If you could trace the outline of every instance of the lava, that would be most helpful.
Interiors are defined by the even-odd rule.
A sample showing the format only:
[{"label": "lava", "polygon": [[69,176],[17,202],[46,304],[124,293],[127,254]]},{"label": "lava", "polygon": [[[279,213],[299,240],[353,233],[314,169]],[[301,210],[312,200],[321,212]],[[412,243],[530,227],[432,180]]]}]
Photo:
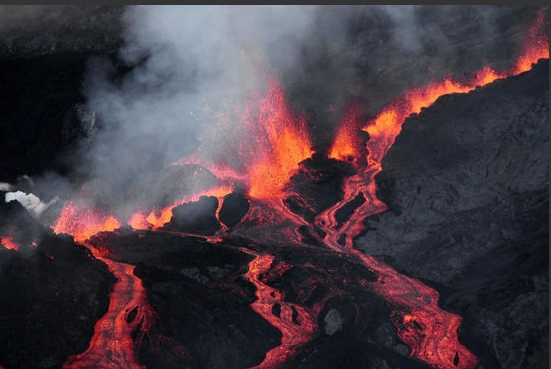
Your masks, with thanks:
[{"label": "lava", "polygon": [[291,176],[298,168],[298,164],[312,155],[313,151],[304,118],[300,116],[296,117],[292,114],[286,102],[283,90],[280,85],[275,82],[271,82],[266,97],[249,103],[244,121],[244,126],[248,133],[240,149],[240,157],[247,170],[248,184],[248,194],[252,198],[281,202],[281,191]]},{"label": "lava", "polygon": [[146,230],[151,229],[155,230],[161,228],[171,220],[173,207],[198,200],[202,196],[215,196],[219,201],[219,206],[216,213],[218,215],[222,202],[222,198],[233,191],[233,187],[223,185],[225,186],[217,186],[207,190],[201,191],[176,201],[174,203],[159,210],[153,210],[147,215],[139,211],[131,215],[127,223],[130,226],[135,230]]},{"label": "lava", "polygon": [[360,106],[356,104],[353,104],[348,107],[338,125],[341,129],[338,131],[336,136],[328,153],[328,157],[331,158],[343,161],[347,161],[356,160],[366,153],[361,150],[365,149],[361,146],[365,145],[358,133],[360,130],[362,122],[361,117],[362,111]]},{"label": "lava", "polygon": [[[358,174],[345,179],[343,200],[317,216],[315,223],[326,232],[325,240],[328,246],[338,252],[343,252],[355,255],[372,271],[379,276],[377,282],[369,284],[369,289],[379,294],[394,307],[391,319],[396,327],[401,340],[411,348],[410,355],[436,368],[443,369],[461,368],[472,369],[477,365],[477,358],[458,341],[457,331],[462,319],[454,314],[441,310],[438,306],[438,292],[414,279],[401,275],[391,268],[375,259],[360,252],[353,247],[353,240],[366,228],[363,222],[366,217],[386,210],[386,204],[376,198],[375,175],[382,170],[382,160],[394,142],[406,118],[433,104],[440,96],[453,93],[465,93],[492,82],[499,78],[505,78],[526,71],[541,58],[549,58],[548,39],[546,35],[537,36],[543,22],[543,13],[540,13],[535,26],[531,28],[524,52],[518,59],[514,67],[507,73],[496,72],[490,67],[483,68],[467,83],[454,82],[450,77],[439,83],[432,83],[425,87],[411,90],[382,110],[374,120],[368,122],[363,128],[369,135],[367,161],[368,165],[366,169],[359,168]],[[341,224],[334,218],[337,211],[360,194],[367,200],[358,207],[345,223]],[[347,158],[351,153],[358,152],[357,146],[344,145],[340,144],[334,145],[330,154],[334,158]],[[347,142],[351,132],[357,124],[356,120],[344,119],[340,122],[345,124],[337,134],[337,142]]]},{"label": "lava", "polygon": [[[101,232],[107,232],[120,228],[121,224],[114,216],[104,214],[97,210],[77,206],[70,202],[63,207],[59,217],[52,228],[55,234],[63,233],[72,235],[75,241],[87,247],[96,259],[105,263],[112,274],[117,278],[110,296],[110,302],[107,313],[95,324],[94,334],[86,351],[82,353],[71,357],[64,363],[63,368],[115,367],[120,368],[142,368],[137,364],[134,348],[137,344],[131,336],[137,327],[143,333],[151,327],[153,314],[146,297],[146,293],[140,279],[133,274],[134,266],[124,263],[111,260],[104,255],[104,247],[96,247],[87,242],[91,237]],[[138,309],[138,314],[132,320],[128,319],[130,311]]]},{"label": "lava", "polygon": [[[140,346],[142,337],[151,327],[153,323],[153,311],[148,304],[145,290],[140,279],[135,276],[133,272],[135,267],[129,264],[113,261],[103,256],[100,250],[92,245],[84,243],[92,252],[95,258],[105,263],[110,271],[117,279],[110,296],[110,302],[107,313],[96,322],[94,333],[87,351],[71,357],[63,365],[63,369],[92,368],[122,368],[135,369],[144,367],[137,363],[135,348]],[[141,338],[134,340],[132,334],[138,330]],[[134,317],[130,318],[131,312],[138,312]]]},{"label": "lava", "polygon": [[112,231],[121,227],[121,222],[112,215],[105,214],[95,209],[82,206],[69,202],[63,208],[58,218],[52,227],[55,234],[62,233],[72,235],[76,243],[81,243],[87,240],[92,236],[103,231]]},{"label": "lava", "polygon": [[[441,96],[453,93],[466,93],[499,79],[527,71],[538,59],[549,57],[547,36],[538,33],[543,21],[543,12],[531,30],[523,53],[509,72],[500,72],[486,66],[467,82],[460,82],[450,78],[408,91],[381,111],[374,119],[363,123],[360,106],[352,105],[343,116],[335,140],[328,153],[328,157],[353,163],[358,173],[344,179],[342,200],[316,216],[314,224],[324,232],[323,240],[329,248],[360,260],[367,269],[378,276],[376,282],[366,282],[367,289],[381,296],[392,308],[390,319],[397,328],[399,338],[410,347],[410,356],[439,369],[474,369],[478,359],[459,342],[457,331],[461,323],[461,317],[438,308],[439,295],[437,291],[412,278],[402,275],[378,260],[355,249],[353,240],[364,231],[366,217],[386,211],[387,205],[377,198],[375,177],[382,169],[382,161],[408,117],[431,105]],[[266,203],[279,214],[273,218],[290,217],[292,226],[302,222],[291,212],[281,213],[285,186],[303,161],[314,155],[304,116],[294,116],[288,106],[281,86],[272,81],[265,97],[253,99],[247,106],[243,124],[246,134],[239,148],[239,156],[246,173],[223,167],[211,171],[222,175],[227,185],[200,192],[160,209],[135,212],[126,223],[136,230],[145,229],[158,230],[171,220],[173,208],[186,202],[195,201],[201,196],[215,196],[219,199],[233,191],[234,183],[245,182],[248,198]],[[100,232],[113,231],[121,227],[122,223],[116,217],[69,201],[52,227],[55,233],[66,233],[88,248],[95,258],[105,263],[117,279],[112,291],[108,311],[96,324],[89,348],[83,353],[73,356],[64,364],[63,368],[108,367],[139,368],[135,351],[141,340],[132,338],[137,331],[143,336],[153,325],[153,313],[147,301],[146,292],[132,265],[112,260],[98,247],[91,244],[89,240]],[[244,277],[256,287],[256,299],[251,305],[252,309],[282,333],[280,344],[267,352],[264,359],[256,368],[276,368],[296,354],[298,348],[316,336],[318,308],[308,309],[285,300],[285,294],[265,283],[264,275],[274,268],[275,255],[241,249],[254,256]],[[345,221],[337,221],[336,213],[359,196],[364,200]],[[10,249],[11,239],[2,238],[2,244]],[[281,230],[282,238],[297,234]],[[365,144],[362,139],[362,132],[370,138]],[[263,222],[269,220],[268,215],[261,214]],[[274,306],[279,306],[279,314],[274,313]],[[129,318],[136,311],[136,317]]]},{"label": "lava", "polygon": [[9,236],[5,236],[0,239],[0,244],[4,246],[7,249],[18,251],[20,250],[20,248],[19,244],[14,241],[12,237],[8,235]]},{"label": "lava", "polygon": [[515,67],[512,72],[512,74],[519,74],[529,70],[532,68],[532,64],[539,59],[549,59],[549,43],[548,26],[544,28],[544,18],[545,14],[542,9],[538,14],[537,19],[533,26],[528,29],[527,36],[527,40],[524,44],[524,50],[521,56],[517,60]]},{"label": "lava", "polygon": [[[277,346],[267,352],[263,361],[253,368],[261,369],[268,368],[275,368],[281,365],[296,353],[296,349],[311,340],[317,329],[317,324],[316,320],[317,312],[310,312],[299,305],[284,301],[285,295],[276,289],[262,282],[262,275],[271,270],[275,257],[268,254],[258,254],[246,249],[241,250],[256,257],[249,264],[249,269],[244,277],[256,286],[256,294],[257,300],[251,304],[252,309],[275,327],[280,330],[282,334],[281,343]],[[274,314],[273,309],[276,304],[281,308],[278,316]],[[293,318],[293,314],[297,314],[297,318]]]}]

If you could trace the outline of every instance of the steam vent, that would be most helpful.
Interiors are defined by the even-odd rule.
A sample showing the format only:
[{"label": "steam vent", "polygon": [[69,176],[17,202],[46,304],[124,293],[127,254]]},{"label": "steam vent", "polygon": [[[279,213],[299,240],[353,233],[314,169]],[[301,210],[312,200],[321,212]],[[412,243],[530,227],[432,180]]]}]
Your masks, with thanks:
[{"label": "steam vent", "polygon": [[0,369],[545,369],[549,367],[549,5],[228,6],[75,6],[1,5],[0,20]]}]

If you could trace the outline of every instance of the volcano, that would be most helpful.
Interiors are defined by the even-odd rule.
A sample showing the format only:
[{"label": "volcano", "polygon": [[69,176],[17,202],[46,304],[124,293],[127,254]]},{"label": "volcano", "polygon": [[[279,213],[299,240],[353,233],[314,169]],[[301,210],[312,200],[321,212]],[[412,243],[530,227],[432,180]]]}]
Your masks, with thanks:
[{"label": "volcano", "polygon": [[[548,6],[454,7],[316,7],[314,34],[300,49],[302,72],[286,68],[272,35],[265,54],[249,44],[237,53],[241,62],[255,52],[254,65],[273,58],[281,68],[263,66],[259,84],[248,90],[242,105],[223,97],[220,112],[213,101],[221,93],[216,86],[203,110],[187,110],[185,119],[177,114],[194,91],[225,74],[213,68],[171,71],[166,61],[179,58],[180,37],[167,39],[161,22],[148,29],[148,17],[159,12],[169,24],[172,16],[154,7],[9,7],[16,20],[47,15],[46,34],[38,42],[35,34],[9,38],[21,25],[14,21],[4,32],[9,42],[2,52],[2,144],[0,189],[5,199],[0,208],[0,369],[34,368],[337,368],[420,369],[545,368],[548,362],[548,157],[549,81]],[[403,46],[408,16],[413,14],[421,36],[442,30],[450,43],[442,44],[429,36],[418,46]],[[346,20],[342,40],[319,25]],[[148,56],[139,51],[148,41],[134,43],[144,28],[155,46]],[[209,27],[216,23],[218,11],[182,7],[192,15],[206,11]],[[94,26],[84,21],[64,39],[65,28],[93,16]],[[187,59],[201,52],[182,41]],[[481,32],[492,20],[500,34]],[[454,48],[457,60],[437,63]],[[239,69],[228,55],[223,68]],[[235,12],[247,23],[248,7]],[[156,122],[141,123],[154,110]],[[297,8],[285,8],[287,21]],[[177,129],[161,120],[178,120]],[[182,72],[189,85],[179,85]]]}]

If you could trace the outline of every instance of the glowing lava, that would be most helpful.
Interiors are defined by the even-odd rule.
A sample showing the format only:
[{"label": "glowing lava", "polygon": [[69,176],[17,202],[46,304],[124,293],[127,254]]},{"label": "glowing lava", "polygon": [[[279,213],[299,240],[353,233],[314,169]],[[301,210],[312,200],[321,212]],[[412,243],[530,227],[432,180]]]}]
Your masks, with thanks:
[{"label": "glowing lava", "polygon": [[[243,276],[256,286],[256,294],[257,300],[251,304],[252,309],[264,318],[273,326],[280,330],[282,334],[281,343],[277,346],[267,352],[263,361],[258,365],[253,368],[259,369],[274,368],[278,367],[295,354],[297,348],[311,340],[317,328],[316,313],[309,312],[301,306],[284,301],[285,297],[283,293],[272,287],[262,282],[262,275],[270,271],[274,260],[274,256],[265,254],[257,254],[245,249],[241,250],[256,257],[249,264],[249,271]],[[273,309],[276,304],[281,308],[278,316],[274,314]],[[296,314],[296,318],[292,317]]]},{"label": "glowing lava", "polygon": [[3,246],[7,249],[18,251],[20,250],[19,244],[16,243],[11,236],[7,235],[9,236],[5,236],[0,239],[0,244]]},{"label": "glowing lava", "polygon": [[248,193],[250,197],[270,201],[281,201],[281,191],[291,176],[297,169],[300,162],[310,157],[313,153],[309,136],[304,118],[293,116],[286,102],[283,90],[279,84],[272,82],[267,92],[267,96],[257,102],[253,101],[249,103],[244,123],[247,135],[240,148],[240,158],[247,169],[249,189]]},{"label": "glowing lava", "polygon": [[365,143],[358,134],[361,128],[362,122],[361,118],[362,110],[360,106],[352,103],[347,109],[338,125],[340,129],[337,133],[327,157],[343,161],[351,161],[356,160],[367,153],[363,153]]},{"label": "glowing lava", "polygon": [[[116,262],[104,257],[98,249],[85,243],[97,259],[107,264],[109,270],[117,279],[110,296],[110,302],[107,313],[96,322],[94,333],[87,350],[80,354],[70,357],[63,365],[63,369],[98,368],[126,368],[131,369],[144,368],[137,363],[135,348],[140,347],[143,336],[151,327],[153,323],[153,312],[148,303],[146,293],[140,279],[135,276],[133,272],[135,267],[126,263]],[[133,340],[133,334],[136,330],[140,333],[137,340]],[[130,316],[135,313],[131,319]]]},{"label": "glowing lava", "polygon": [[[325,242],[334,250],[355,255],[372,271],[379,276],[377,281],[369,285],[370,289],[379,294],[394,307],[391,319],[396,327],[401,340],[411,348],[410,355],[438,369],[473,368],[477,365],[477,358],[458,341],[457,330],[461,322],[461,317],[442,310],[438,306],[438,292],[414,279],[401,275],[388,266],[369,256],[364,255],[353,247],[353,241],[365,228],[363,221],[365,217],[385,211],[387,206],[376,197],[375,175],[382,170],[381,163],[383,158],[400,132],[402,124],[409,115],[418,113],[424,108],[430,106],[442,95],[454,93],[466,93],[491,82],[526,71],[541,58],[549,58],[548,38],[546,34],[537,36],[543,22],[543,13],[539,14],[537,23],[530,31],[524,52],[512,69],[506,73],[499,73],[488,67],[475,74],[469,83],[458,83],[449,78],[439,83],[431,83],[427,87],[413,89],[384,109],[374,120],[367,122],[363,129],[369,134],[367,163],[368,167],[363,169],[357,166],[358,174],[347,178],[343,187],[344,199],[331,208],[318,215],[315,223],[326,232]],[[356,141],[350,141],[351,132],[357,124],[356,120],[344,119],[340,122],[345,124],[337,134],[336,142],[329,154],[333,158],[350,161],[348,157],[353,153],[359,152]],[[358,196],[363,196],[366,201],[358,207],[347,221],[341,224],[336,220],[335,215],[337,211]]]},{"label": "glowing lava", "polygon": [[[316,217],[315,224],[325,232],[324,242],[332,249],[361,260],[366,268],[378,276],[377,281],[367,283],[368,289],[382,296],[393,308],[391,320],[397,329],[399,338],[411,348],[411,356],[437,369],[473,369],[477,363],[476,357],[459,342],[457,331],[461,323],[461,317],[438,308],[438,292],[416,280],[403,275],[372,257],[363,254],[354,248],[353,241],[365,228],[365,217],[385,211],[388,207],[376,197],[375,175],[382,170],[382,160],[392,145],[407,117],[431,105],[443,94],[465,93],[496,80],[526,71],[540,58],[549,58],[547,35],[538,35],[544,17],[542,12],[535,27],[530,29],[526,50],[509,73],[498,72],[488,67],[475,74],[468,83],[455,81],[451,78],[409,91],[385,108],[371,121],[363,122],[360,106],[351,106],[342,119],[334,143],[328,153],[328,157],[353,163],[358,173],[346,178],[342,189],[344,193],[342,200]],[[246,173],[220,168],[232,185],[198,193],[164,208],[134,213],[126,222],[134,229],[158,229],[171,220],[173,207],[194,200],[204,195],[220,198],[233,191],[233,180],[246,183],[250,199],[266,203],[277,212],[282,206],[285,186],[302,162],[314,153],[304,117],[292,115],[280,85],[272,81],[265,97],[249,102],[244,119],[245,136],[239,149],[239,157]],[[95,258],[104,262],[117,279],[112,291],[108,311],[96,324],[94,335],[87,350],[72,357],[64,364],[63,368],[113,367],[139,369],[135,350],[140,344],[140,337],[133,339],[134,333],[145,334],[152,326],[153,312],[149,306],[142,282],[133,274],[134,266],[112,260],[88,240],[100,232],[113,231],[121,227],[121,222],[111,215],[68,202],[53,226],[54,232],[70,234],[91,251]],[[274,368],[280,366],[295,354],[298,348],[316,335],[318,308],[308,310],[285,300],[285,294],[265,283],[265,274],[273,269],[275,256],[241,250],[254,256],[244,277],[255,285],[257,299],[250,307],[282,333],[281,343],[266,353],[265,359],[255,368]],[[336,213],[359,196],[364,200],[346,221],[337,221]],[[296,215],[289,212],[278,217],[291,217],[291,223],[296,226]],[[361,130],[370,136],[365,146],[361,138]],[[11,240],[3,237],[2,244],[9,249]],[[282,231],[281,237],[295,234]],[[280,313],[273,313],[277,305]]]},{"label": "glowing lava", "polygon": [[531,69],[533,63],[540,59],[549,59],[549,39],[548,33],[549,31],[548,26],[544,28],[544,20],[545,12],[540,11],[535,23],[528,31],[527,40],[524,45],[524,50],[521,56],[517,60],[515,67],[511,73],[516,75]]},{"label": "glowing lava", "polygon": [[[137,328],[143,335],[152,325],[153,313],[146,299],[146,294],[140,279],[133,274],[134,266],[125,263],[112,261],[102,253],[103,248],[94,246],[87,242],[90,238],[100,232],[111,231],[120,228],[120,222],[111,215],[106,215],[94,209],[80,208],[69,202],[62,210],[60,216],[53,226],[54,234],[65,233],[73,236],[75,241],[84,245],[90,250],[95,258],[105,263],[112,274],[117,278],[110,296],[110,302],[108,310],[104,316],[96,323],[94,333],[87,351],[71,357],[64,363],[63,368],[123,368],[135,369],[142,367],[136,362],[135,347],[139,345],[139,339],[135,341],[132,335]],[[134,311],[138,312],[133,319],[129,319],[129,314]]]},{"label": "glowing lava", "polygon": [[172,204],[159,210],[152,210],[147,216],[142,212],[137,212],[131,215],[127,223],[129,225],[135,230],[144,230],[151,229],[155,230],[161,228],[171,220],[174,207],[191,202],[198,201],[201,196],[212,196],[218,199],[219,206],[216,212],[217,217],[222,203],[222,198],[233,191],[233,187],[224,185],[199,192],[176,201]]},{"label": "glowing lava", "polygon": [[106,214],[92,208],[80,207],[70,202],[63,207],[59,217],[53,225],[53,231],[57,234],[62,233],[72,235],[76,243],[81,243],[87,240],[92,236],[103,231],[112,231],[121,227],[121,224],[114,216]]}]

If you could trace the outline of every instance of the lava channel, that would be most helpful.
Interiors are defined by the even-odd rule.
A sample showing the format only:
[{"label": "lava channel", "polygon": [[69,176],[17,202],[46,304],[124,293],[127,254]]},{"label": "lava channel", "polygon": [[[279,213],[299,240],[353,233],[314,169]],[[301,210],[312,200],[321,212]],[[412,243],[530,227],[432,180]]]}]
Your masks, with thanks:
[{"label": "lava channel", "polygon": [[[380,295],[394,307],[390,318],[398,331],[399,338],[411,348],[410,355],[438,369],[473,369],[477,364],[477,357],[459,342],[457,331],[462,321],[461,317],[438,308],[439,292],[414,279],[400,274],[393,269],[374,258],[366,255],[354,248],[353,240],[365,230],[364,218],[384,211],[388,208],[376,195],[375,175],[382,170],[382,160],[394,142],[406,118],[433,104],[440,96],[453,93],[466,93],[492,82],[499,78],[506,78],[527,71],[541,58],[549,58],[549,47],[548,36],[539,32],[543,24],[543,12],[539,12],[535,25],[529,29],[523,52],[509,72],[498,72],[489,67],[482,68],[468,83],[460,83],[449,78],[440,83],[431,83],[427,87],[414,89],[390,104],[373,120],[368,122],[362,129],[370,135],[367,144],[367,160],[360,160],[359,156],[365,152],[361,140],[355,139],[351,131],[361,124],[357,120],[362,115],[355,112],[356,107],[352,107],[341,123],[340,130],[329,153],[330,157],[351,162],[359,172],[355,175],[347,178],[343,187],[344,199],[317,216],[315,223],[326,232],[325,240],[328,246],[336,251],[353,255],[362,261],[367,268],[378,275],[377,281],[369,284],[369,288]],[[339,209],[354,200],[357,196],[363,196],[365,201],[357,207],[346,222],[337,222],[336,215]],[[366,163],[365,167],[359,163]]]},{"label": "lava channel", "polygon": [[[144,368],[137,362],[135,348],[140,346],[142,337],[151,327],[153,323],[153,311],[149,305],[145,290],[140,279],[133,273],[135,266],[111,260],[101,253],[104,247],[95,247],[86,240],[102,231],[112,231],[120,227],[120,223],[112,216],[104,215],[92,210],[77,207],[73,203],[69,203],[62,210],[60,216],[53,227],[54,233],[65,233],[73,236],[75,241],[88,248],[96,259],[105,263],[112,274],[117,278],[110,296],[110,301],[108,309],[104,316],[97,321],[94,330],[88,349],[82,353],[70,357],[63,365],[63,369],[98,368],[126,368],[131,369]],[[133,334],[139,330],[138,338],[134,341]]]},{"label": "lava channel", "polygon": [[[243,276],[255,285],[257,300],[251,304],[252,309],[266,320],[273,326],[282,332],[281,344],[266,352],[263,362],[249,369],[261,369],[276,368],[284,363],[296,353],[296,349],[311,340],[317,328],[316,316],[318,312],[310,312],[298,305],[284,301],[285,295],[281,292],[274,288],[269,286],[262,282],[262,275],[268,272],[271,268],[275,257],[268,254],[259,254],[242,247],[242,251],[255,257],[249,264],[249,271]],[[280,311],[279,316],[274,314],[273,309],[276,305],[280,305]]]}]

